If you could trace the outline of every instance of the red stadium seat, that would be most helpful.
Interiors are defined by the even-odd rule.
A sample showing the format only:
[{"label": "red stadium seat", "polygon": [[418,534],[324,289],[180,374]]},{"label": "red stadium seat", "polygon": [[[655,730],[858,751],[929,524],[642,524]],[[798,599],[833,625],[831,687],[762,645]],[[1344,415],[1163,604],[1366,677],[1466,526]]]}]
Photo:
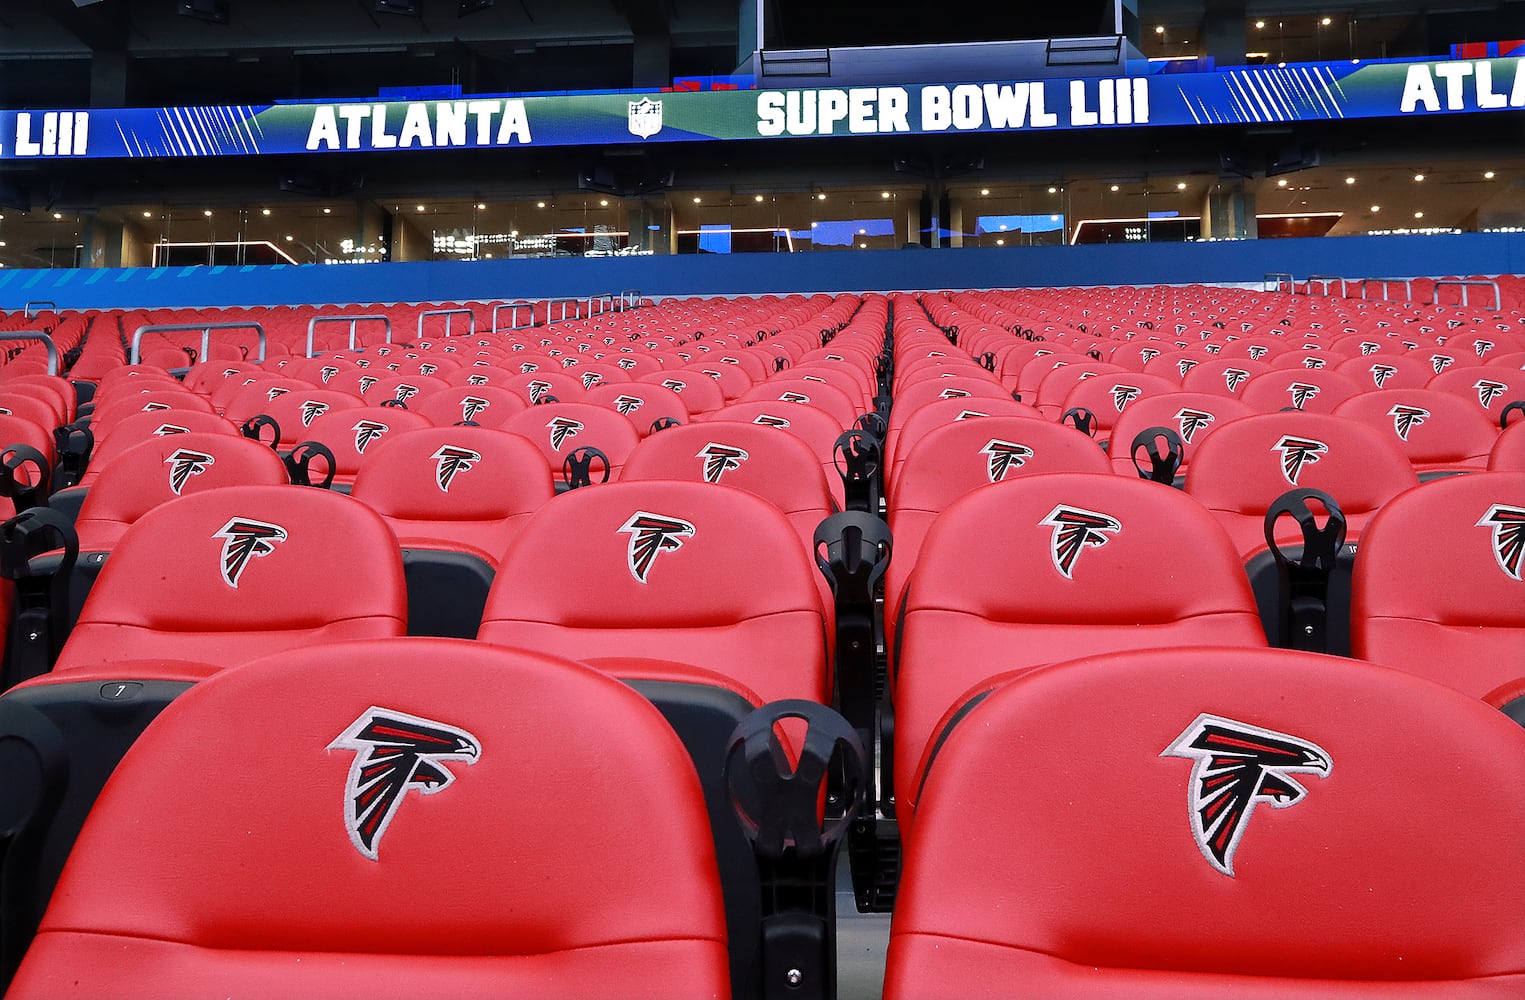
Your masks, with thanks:
[{"label": "red stadium seat", "polygon": [[[660,714],[629,688],[585,667],[539,655],[444,640],[400,640],[294,651],[204,682],[166,709],[122,762],[93,809],[9,996],[16,997],[212,995],[363,997],[383,988],[413,996],[720,997],[729,995],[724,912],[705,803],[688,754]],[[270,799],[270,777],[299,761],[306,775]],[[381,919],[402,901],[405,919]]]},{"label": "red stadium seat", "polygon": [[1428,384],[1428,388],[1448,392],[1471,401],[1481,408],[1496,425],[1503,410],[1512,401],[1525,400],[1525,371],[1489,366],[1476,365],[1467,367],[1449,367],[1439,372]]},{"label": "red stadium seat", "polygon": [[1234,649],[1164,649],[1093,657],[1037,671],[999,685],[944,726],[924,768],[915,839],[908,844],[888,949],[885,1000],[964,1000],[971,997],[1123,997],[1162,1000],[1421,997],[1496,998],[1525,994],[1525,853],[1517,848],[1525,815],[1525,731],[1490,706],[1395,670],[1304,653]]},{"label": "red stadium seat", "polygon": [[801,378],[788,377],[790,372],[752,387],[737,397],[734,402],[777,401],[813,405],[830,414],[843,429],[851,427],[859,412],[859,405],[843,390],[824,382],[814,382]]},{"label": "red stadium seat", "polygon": [[1272,370],[1268,363],[1252,361],[1242,357],[1223,357],[1198,356],[1198,363],[1182,375],[1181,386],[1182,391],[1208,393],[1241,398],[1250,382],[1258,376]]},{"label": "red stadium seat", "polygon": [[1525,472],[1525,421],[1517,418],[1511,425],[1500,432],[1491,450],[1487,467],[1491,471],[1508,471]]},{"label": "red stadium seat", "polygon": [[1330,413],[1340,403],[1364,391],[1362,385],[1351,379],[1327,369],[1315,370],[1277,369],[1262,373],[1249,381],[1239,397],[1251,408],[1264,413],[1274,412],[1289,408],[1312,413]]},{"label": "red stadium seat", "polygon": [[662,386],[647,382],[627,382],[615,384],[600,385],[588,391],[585,401],[608,407],[629,418],[644,437],[650,434],[654,425],[660,422],[671,421],[681,424],[689,423],[690,413],[681,396]]},{"label": "red stadium seat", "polygon": [[1162,377],[1134,372],[1113,373],[1109,372],[1077,382],[1057,409],[1060,415],[1074,408],[1082,408],[1089,411],[1094,418],[1092,425],[1095,437],[1105,444],[1110,438],[1112,430],[1128,408],[1145,399],[1179,391],[1174,381]]},{"label": "red stadium seat", "polygon": [[[523,436],[539,448],[554,476],[560,478],[569,455],[583,448],[596,448],[607,457],[609,480],[618,479],[625,460],[640,440],[640,434],[629,418],[609,408],[585,401],[547,403],[529,407],[502,424],[500,429]],[[603,473],[597,462],[592,471],[595,482],[600,481]]]},{"label": "red stadium seat", "polygon": [[736,421],[756,424],[782,430],[797,437],[809,446],[821,465],[839,507],[844,504],[843,483],[836,464],[835,445],[843,430],[832,415],[814,405],[774,400],[736,403],[700,416],[696,414],[696,422],[723,421]]},{"label": "red stadium seat", "polygon": [[901,419],[899,409],[893,412],[884,443],[884,460],[886,471],[886,494],[892,497],[906,457],[926,434],[955,421],[991,416],[1020,416],[1041,420],[1036,407],[1007,398],[986,398],[972,399],[960,397],[926,403]]},{"label": "red stadium seat", "polygon": [[1362,536],[1352,584],[1352,649],[1356,656],[1402,668],[1479,697],[1508,681],[1525,676],[1525,560],[1525,472],[1484,472],[1426,484],[1395,497],[1372,518]]},{"label": "red stadium seat", "polygon": [[1334,415],[1356,420],[1390,435],[1407,456],[1422,480],[1460,472],[1480,471],[1486,467],[1489,452],[1497,438],[1496,427],[1476,406],[1454,395],[1436,390],[1399,388],[1378,393],[1370,392],[1348,399],[1335,408]]},{"label": "red stadium seat", "polygon": [[1183,455],[1175,476],[1178,484],[1189,468],[1192,457],[1208,436],[1230,421],[1254,412],[1241,401],[1226,394],[1181,391],[1142,398],[1130,405],[1127,412],[1118,418],[1112,432],[1108,453],[1114,471],[1127,476],[1138,476],[1139,468],[1135,465],[1132,444],[1137,435],[1152,427],[1162,426],[1175,431],[1182,441]]},{"label": "red stadium seat", "polygon": [[[404,408],[361,405],[327,411],[315,418],[301,433],[299,442],[319,442],[333,454],[334,460],[329,488],[348,493],[367,455],[391,434],[396,434],[431,426],[429,419],[424,415]],[[327,476],[328,469],[309,474]]]},{"label": "red stadium seat", "polygon": [[527,408],[528,404],[518,394],[498,386],[482,385],[469,385],[438,390],[416,404],[410,404],[410,408],[437,426],[449,426],[468,420],[484,427],[499,427],[515,414]]},{"label": "red stadium seat", "polygon": [[1385,354],[1352,358],[1340,363],[1335,369],[1337,373],[1349,377],[1365,387],[1380,389],[1415,389],[1424,388],[1433,375],[1430,365],[1422,359],[1411,354]]}]

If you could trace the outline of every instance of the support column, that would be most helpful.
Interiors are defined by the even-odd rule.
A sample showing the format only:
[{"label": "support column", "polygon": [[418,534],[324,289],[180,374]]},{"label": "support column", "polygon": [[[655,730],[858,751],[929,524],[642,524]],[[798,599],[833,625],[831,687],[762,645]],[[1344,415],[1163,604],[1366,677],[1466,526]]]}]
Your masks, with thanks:
[{"label": "support column", "polygon": [[1201,212],[1201,239],[1257,239],[1257,226],[1254,194],[1247,190],[1242,180],[1224,180],[1204,194]]},{"label": "support column", "polygon": [[90,103],[92,108],[119,108],[127,106],[128,55],[124,50],[95,50],[92,56],[91,65]]},{"label": "support column", "polygon": [[83,259],[82,266],[88,268],[114,268],[123,266],[123,253],[125,230],[124,224],[108,221],[96,215],[84,219],[82,227]]},{"label": "support column", "polygon": [[1246,12],[1244,0],[1221,0],[1221,2],[1210,2],[1203,14],[1200,55],[1209,56],[1217,66],[1229,66],[1244,65],[1246,50]]}]

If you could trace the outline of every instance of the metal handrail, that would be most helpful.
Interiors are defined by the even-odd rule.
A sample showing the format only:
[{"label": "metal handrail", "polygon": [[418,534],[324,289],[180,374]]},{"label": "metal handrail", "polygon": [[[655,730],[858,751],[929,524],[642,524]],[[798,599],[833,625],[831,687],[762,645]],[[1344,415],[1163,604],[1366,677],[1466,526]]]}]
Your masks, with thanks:
[{"label": "metal handrail", "polygon": [[357,327],[360,322],[373,322],[378,321],[384,324],[385,334],[385,343],[391,344],[391,322],[389,316],[382,314],[357,314],[355,315],[342,315],[314,316],[309,320],[306,345],[306,357],[311,358],[315,356],[315,329],[319,323],[338,322],[347,322],[349,326],[348,351],[356,350]]},{"label": "metal handrail", "polygon": [[1443,286],[1451,286],[1460,287],[1462,294],[1461,306],[1469,305],[1468,289],[1472,287],[1491,288],[1494,295],[1494,302],[1491,308],[1495,311],[1501,310],[1501,292],[1497,281],[1486,279],[1440,279],[1433,283],[1430,305],[1438,304],[1438,291]]},{"label": "metal handrail", "polygon": [[27,321],[35,318],[42,311],[42,307],[47,307],[49,311],[57,312],[57,302],[50,300],[29,300],[24,305],[24,316]]},{"label": "metal handrail", "polygon": [[1340,294],[1343,298],[1348,295],[1347,284],[1347,279],[1341,276],[1329,275],[1309,275],[1306,280],[1308,288],[1307,294],[1311,295],[1312,284],[1316,281],[1322,283],[1324,296],[1329,296],[1329,284],[1336,281],[1340,282]]},{"label": "metal handrail", "polygon": [[130,348],[129,363],[134,365],[140,363],[141,353],[141,342],[144,332],[177,332],[200,331],[202,335],[200,360],[206,360],[210,342],[210,335],[213,330],[252,329],[257,333],[258,352],[257,363],[263,363],[266,357],[267,338],[262,325],[254,320],[244,322],[173,324],[162,325],[146,324],[137,328],[134,333]]},{"label": "metal handrail", "polygon": [[567,307],[570,304],[574,306],[580,304],[583,300],[577,297],[559,297],[545,300],[547,307],[547,321],[551,321],[550,310],[553,305],[561,305],[561,314],[556,321],[566,321],[568,312]]},{"label": "metal handrail", "polygon": [[48,359],[47,366],[47,375],[59,375],[60,365],[60,356],[55,343],[48,333],[41,331],[5,331],[0,333],[0,341],[40,341],[45,347]]},{"label": "metal handrail", "polygon": [[1367,277],[1359,280],[1362,301],[1367,299],[1367,286],[1372,283],[1378,283],[1381,287],[1383,301],[1391,301],[1388,296],[1388,285],[1393,282],[1402,282],[1405,292],[1404,302],[1412,301],[1412,278],[1385,278]]},{"label": "metal handrail", "polygon": [[621,291],[619,294],[621,301],[621,311],[632,309],[638,307],[641,299],[641,291],[638,289],[627,289]]},{"label": "metal handrail", "polygon": [[474,335],[476,331],[476,320],[474,312],[467,308],[451,308],[447,309],[429,310],[421,312],[418,317],[417,334],[419,339],[424,338],[424,326],[426,317],[435,316],[442,316],[446,317],[445,331],[443,336],[448,339],[451,335],[451,316],[462,314],[468,316],[468,336]]},{"label": "metal handrail", "polygon": [[[517,302],[509,303],[505,302],[494,305],[492,315],[492,332],[496,333],[504,329],[519,329],[521,325],[518,318],[518,310],[524,309],[528,311],[530,316],[530,322],[524,325],[533,326],[533,304],[529,303]],[[506,309],[511,311],[511,326],[506,328],[500,326],[498,317],[501,311]]]},{"label": "metal handrail", "polygon": [[1288,287],[1288,291],[1294,294],[1296,293],[1296,284],[1294,276],[1291,272],[1269,272],[1264,275],[1262,291],[1280,291],[1284,282]]}]

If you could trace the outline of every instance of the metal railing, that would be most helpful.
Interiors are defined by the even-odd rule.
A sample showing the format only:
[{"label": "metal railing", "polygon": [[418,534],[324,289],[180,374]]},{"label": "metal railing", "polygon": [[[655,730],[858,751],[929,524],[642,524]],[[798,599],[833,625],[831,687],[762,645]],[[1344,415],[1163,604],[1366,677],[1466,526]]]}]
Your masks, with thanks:
[{"label": "metal railing", "polygon": [[1347,279],[1341,276],[1327,275],[1309,275],[1306,280],[1307,290],[1306,294],[1312,295],[1313,282],[1319,282],[1322,286],[1322,294],[1327,297],[1330,293],[1328,288],[1332,282],[1339,282],[1340,288],[1339,294],[1343,297],[1348,296]]},{"label": "metal railing", "polygon": [[1439,304],[1439,290],[1444,286],[1457,287],[1461,288],[1461,306],[1469,306],[1469,300],[1468,289],[1473,287],[1482,288],[1488,288],[1492,290],[1494,299],[1491,309],[1497,311],[1501,309],[1501,292],[1497,281],[1485,279],[1441,279],[1434,282],[1431,298],[1430,305]]},{"label": "metal railing", "polygon": [[315,328],[321,323],[349,323],[348,350],[353,351],[357,349],[356,341],[358,325],[362,322],[379,322],[384,325],[385,343],[392,343],[392,331],[390,318],[384,314],[358,314],[348,315],[315,316],[309,321],[306,342],[306,357],[311,358],[315,356]]},{"label": "metal railing", "polygon": [[1412,301],[1412,278],[1387,278],[1367,277],[1359,280],[1362,301],[1368,299],[1367,289],[1370,284],[1377,283],[1381,288],[1382,301],[1392,301],[1388,295],[1388,285],[1395,282],[1401,282],[1404,288],[1404,302]]},{"label": "metal railing", "polygon": [[138,327],[134,332],[130,347],[129,364],[140,364],[142,338],[145,333],[184,332],[200,331],[201,335],[201,349],[198,360],[206,361],[212,331],[219,330],[252,329],[257,333],[258,352],[257,363],[263,363],[266,357],[267,340],[265,332],[261,324],[254,321],[240,322],[176,324],[159,325],[149,324]]},{"label": "metal railing", "polygon": [[639,306],[642,295],[640,289],[627,289],[621,291],[619,295],[621,302],[620,310],[624,311],[636,308]]},{"label": "metal railing", "polygon": [[565,321],[568,317],[568,305],[576,306],[581,304],[584,300],[578,297],[559,297],[545,300],[547,308],[547,322],[552,321],[551,308],[558,305],[562,308],[560,316],[555,318],[555,321]]},{"label": "metal railing", "polygon": [[465,315],[467,319],[467,336],[475,335],[476,329],[476,317],[472,310],[465,308],[449,308],[423,311],[418,316],[417,333],[418,339],[423,339],[426,317],[441,316],[445,317],[445,330],[443,336],[448,339],[451,335],[452,321],[450,317],[457,315]]},{"label": "metal railing", "polygon": [[57,303],[51,300],[29,300],[24,305],[24,317],[28,320],[34,319],[46,307],[48,311],[57,312]]},{"label": "metal railing", "polygon": [[[496,333],[505,329],[519,329],[523,326],[532,326],[534,321],[533,304],[522,302],[505,303],[494,304],[492,315],[492,332]],[[499,315],[504,310],[510,311],[510,327],[500,326]],[[521,308],[529,315],[529,322],[524,324],[519,323],[518,315]]]},{"label": "metal railing", "polygon": [[1295,294],[1297,290],[1294,275],[1290,272],[1269,272],[1264,275],[1262,290],[1269,292],[1282,290],[1283,283],[1287,286],[1286,291]]},{"label": "metal railing", "polygon": [[60,356],[56,346],[50,335],[41,331],[5,331],[0,333],[0,341],[9,342],[27,342],[38,341],[44,345],[47,355],[47,375],[58,375],[60,370]]}]

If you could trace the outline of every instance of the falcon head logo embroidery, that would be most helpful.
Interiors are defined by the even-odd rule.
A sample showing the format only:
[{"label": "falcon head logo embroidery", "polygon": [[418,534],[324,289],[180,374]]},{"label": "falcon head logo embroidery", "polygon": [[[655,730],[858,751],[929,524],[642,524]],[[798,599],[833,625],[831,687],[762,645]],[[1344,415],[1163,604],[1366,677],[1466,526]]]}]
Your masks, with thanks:
[{"label": "falcon head logo embroidery", "polygon": [[1379,364],[1375,364],[1370,367],[1369,371],[1373,378],[1374,383],[1377,388],[1382,388],[1387,380],[1395,374],[1397,370],[1393,365]]},{"label": "falcon head logo embroidery", "polygon": [[971,393],[967,391],[955,388],[946,388],[940,392],[938,398],[942,399],[963,398],[970,397]]},{"label": "falcon head logo embroidery", "polygon": [[787,418],[766,414],[759,414],[753,421],[754,424],[779,428],[786,428],[790,426],[790,422]]},{"label": "falcon head logo embroidery", "polygon": [[223,539],[220,564],[222,578],[227,585],[236,589],[243,573],[252,559],[265,556],[273,552],[276,546],[287,538],[287,531],[281,526],[248,518],[233,517],[211,537]]},{"label": "falcon head logo embroidery", "polygon": [[171,409],[170,405],[160,402],[150,401],[144,405],[141,412],[153,412]]},{"label": "falcon head logo embroidery", "polygon": [[636,359],[630,358],[619,358],[616,363],[619,368],[626,371],[633,370],[637,365]]},{"label": "falcon head logo embroidery", "polygon": [[688,384],[684,381],[679,379],[666,379],[660,384],[676,393],[682,393]]},{"label": "falcon head logo embroidery", "polygon": [[1188,787],[1188,807],[1192,834],[1204,858],[1218,872],[1234,878],[1234,857],[1255,807],[1262,802],[1280,810],[1296,804],[1306,796],[1308,790],[1289,775],[1297,773],[1314,774],[1326,779],[1333,765],[1328,754],[1317,745],[1290,735],[1203,713],[1160,755],[1191,759],[1194,763]]},{"label": "falcon head logo embroidery", "polygon": [[1495,558],[1503,572],[1515,581],[1522,581],[1522,556],[1525,552],[1525,507],[1501,504],[1493,504],[1478,522],[1477,526],[1490,528],[1492,533],[1492,550]]},{"label": "falcon head logo embroidery", "polygon": [[438,370],[438,366],[432,363],[420,363],[418,367],[419,374],[423,376],[429,376],[433,374]]},{"label": "falcon head logo embroidery", "polygon": [[369,359],[359,358],[354,361],[356,365],[361,368],[369,368],[371,363]]},{"label": "falcon head logo embroidery", "polygon": [[703,369],[700,371],[718,382],[723,378],[722,374],[720,371],[713,369]]},{"label": "falcon head logo embroidery", "polygon": [[332,366],[323,366],[320,370],[320,375],[321,381],[326,385],[332,378],[339,373],[339,368]]},{"label": "falcon head logo embroidery", "polygon": [[357,383],[362,394],[366,393],[379,380],[377,376],[361,376]]},{"label": "falcon head logo embroidery", "polygon": [[1059,504],[1038,525],[1053,527],[1050,554],[1055,569],[1066,579],[1073,579],[1072,572],[1080,554],[1086,548],[1106,545],[1111,536],[1121,531],[1121,523],[1107,514]]},{"label": "falcon head logo embroidery", "polygon": [[681,519],[638,510],[617,532],[630,534],[627,550],[627,564],[633,577],[638,583],[645,584],[651,567],[657,555],[663,551],[676,550],[682,546],[684,539],[694,537],[695,525]]},{"label": "falcon head logo embroidery", "polygon": [[1479,339],[1472,342],[1478,358],[1482,358],[1496,346],[1494,342],[1483,339]]},{"label": "falcon head logo embroidery", "polygon": [[165,436],[173,434],[182,434],[189,433],[189,429],[179,425],[166,423],[161,425],[153,432],[153,436]]},{"label": "falcon head logo embroidery", "polygon": [[430,796],[446,789],[457,777],[443,762],[455,760],[474,765],[481,756],[481,744],[475,737],[461,729],[401,712],[372,706],[326,748],[356,753],[349,769],[344,796],[344,817],[349,839],[362,856],[372,861],[378,860],[379,843],[409,790]]},{"label": "falcon head logo embroidery", "polygon": [[638,397],[621,394],[613,400],[617,412],[627,415],[633,412],[644,405],[644,400]]},{"label": "falcon head logo embroidery", "polygon": [[391,353],[391,348],[387,347],[378,348],[376,353],[380,356],[385,357]]},{"label": "falcon head logo embroidery", "polygon": [[1116,411],[1120,414],[1129,402],[1133,401],[1141,395],[1142,391],[1139,387],[1121,384],[1116,384],[1110,389]]},{"label": "falcon head logo embroidery", "polygon": [[206,453],[183,448],[175,451],[164,462],[170,466],[170,486],[173,493],[178,497],[191,476],[203,474],[206,469],[215,463],[214,457]]},{"label": "falcon head logo embroidery", "polygon": [[1503,382],[1487,379],[1481,379],[1472,386],[1477,390],[1479,402],[1486,409],[1491,409],[1491,403],[1506,391],[1507,387]]},{"label": "falcon head logo embroidery", "polygon": [[1292,404],[1295,409],[1302,410],[1307,402],[1319,394],[1321,390],[1318,386],[1299,382],[1293,382],[1287,387],[1290,395]]},{"label": "falcon head logo embroidery", "polygon": [[1371,342],[1361,342],[1360,347],[1362,356],[1368,356],[1375,353],[1380,350],[1380,344]]},{"label": "falcon head logo embroidery", "polygon": [[991,439],[978,453],[987,456],[987,473],[990,483],[1002,482],[1011,470],[1021,468],[1034,453],[1032,449],[1023,445],[998,439]]},{"label": "falcon head logo embroidery", "polygon": [[1395,430],[1400,439],[1406,443],[1409,439],[1409,434],[1416,425],[1424,423],[1430,415],[1430,411],[1423,408],[1399,404],[1388,411],[1388,415],[1393,416]]},{"label": "falcon head logo embroidery", "polygon": [[473,395],[468,395],[461,398],[460,402],[463,421],[471,421],[478,414],[490,407],[490,401]]},{"label": "falcon head logo embroidery", "polygon": [[1285,480],[1292,486],[1297,486],[1300,475],[1304,468],[1319,461],[1321,457],[1329,451],[1326,443],[1285,434],[1272,448],[1283,453],[1280,467]]},{"label": "falcon head logo embroidery", "polygon": [[1174,415],[1177,422],[1180,435],[1184,443],[1191,444],[1196,434],[1216,420],[1215,415],[1206,411],[1190,408],[1182,408]]},{"label": "falcon head logo embroidery", "polygon": [[526,387],[532,404],[538,405],[546,394],[551,390],[552,386],[547,382],[537,379],[529,382]]},{"label": "falcon head logo embroidery", "polygon": [[[1205,344],[1205,350],[1214,355],[1220,354],[1223,345],[1219,344]],[[1207,336],[1205,333],[1203,337]]]},{"label": "falcon head logo embroidery", "polygon": [[1143,364],[1147,364],[1161,353],[1158,349],[1150,348],[1145,347],[1139,350],[1139,355]]},{"label": "falcon head logo embroidery", "polygon": [[[579,359],[573,356],[566,356],[561,362],[562,369],[569,369],[575,367],[579,364]],[[558,356],[563,352],[555,352]]]},{"label": "falcon head logo embroidery", "polygon": [[1236,391],[1240,384],[1249,377],[1249,372],[1245,370],[1237,368],[1225,368],[1222,373],[1224,377],[1226,386],[1230,392]]},{"label": "falcon head logo embroidery", "polygon": [[810,402],[810,397],[798,392],[790,391],[785,391],[777,398],[781,401],[785,401],[794,403],[807,404]]},{"label": "falcon head logo embroidery", "polygon": [[749,453],[742,449],[712,442],[706,444],[696,456],[703,461],[703,480],[710,483],[719,483],[725,472],[737,468],[749,458]]},{"label": "falcon head logo embroidery", "polygon": [[1183,379],[1191,370],[1197,366],[1200,362],[1194,359],[1180,359],[1177,363],[1178,371]]},{"label": "falcon head logo embroidery", "polygon": [[963,410],[953,419],[956,421],[989,416],[988,414],[979,411],[967,410]]},{"label": "falcon head logo embroidery", "polygon": [[467,377],[466,381],[468,385],[478,387],[487,385],[489,381],[487,376],[479,374],[472,374]]},{"label": "falcon head logo embroidery", "polygon": [[602,377],[598,372],[586,371],[580,376],[584,389],[590,389],[602,382]]},{"label": "falcon head logo embroidery", "polygon": [[1320,370],[1324,368],[1327,360],[1319,357],[1305,356],[1302,361],[1303,367],[1308,370]]},{"label": "falcon head logo embroidery", "polygon": [[354,445],[357,453],[363,455],[369,445],[389,431],[389,425],[373,420],[361,420],[351,429],[355,432]]},{"label": "falcon head logo embroidery", "polygon": [[[221,375],[225,378],[230,378],[240,374],[240,369],[225,369]],[[132,372],[131,374],[135,376],[139,374],[138,372]]]},{"label": "falcon head logo embroidery", "polygon": [[290,390],[286,388],[277,386],[268,388],[267,395],[267,400],[273,401],[282,395],[287,394]]},{"label": "falcon head logo embroidery", "polygon": [[479,453],[469,449],[448,445],[444,445],[429,457],[437,461],[436,472],[436,482],[442,493],[448,493],[453,480],[457,475],[471,470],[482,457]]},{"label": "falcon head logo embroidery", "polygon": [[562,445],[568,437],[574,437],[586,426],[581,422],[566,417],[555,417],[545,425],[550,430],[550,440],[553,450],[559,452]]},{"label": "falcon head logo embroidery", "polygon": [[419,388],[407,383],[400,383],[396,386],[395,393],[395,399],[401,403],[405,403],[419,393]]},{"label": "falcon head logo embroidery", "polygon": [[1266,354],[1268,349],[1264,346],[1251,346],[1247,348],[1248,357],[1252,360],[1258,361]]},{"label": "falcon head logo embroidery", "polygon": [[520,363],[520,373],[525,374],[534,373],[539,371],[540,367],[538,363],[526,361]]},{"label": "falcon head logo embroidery", "polygon": [[315,418],[324,414],[330,409],[328,404],[316,401],[309,400],[302,403],[301,412],[301,422],[304,427],[309,427]]},{"label": "falcon head logo embroidery", "polygon": [[1454,363],[1454,358],[1444,355],[1436,354],[1429,357],[1435,374],[1439,374]]}]

